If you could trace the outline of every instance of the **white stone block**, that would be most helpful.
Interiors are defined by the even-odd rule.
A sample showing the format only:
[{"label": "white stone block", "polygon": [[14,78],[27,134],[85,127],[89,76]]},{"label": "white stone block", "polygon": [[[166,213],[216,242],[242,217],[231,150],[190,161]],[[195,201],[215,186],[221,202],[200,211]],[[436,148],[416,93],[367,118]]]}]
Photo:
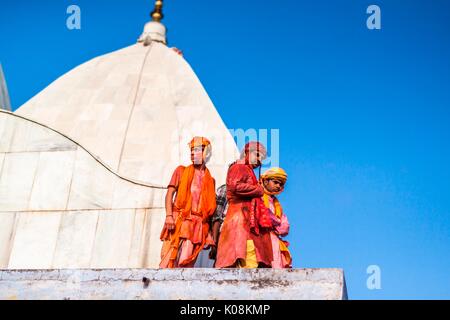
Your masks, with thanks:
[{"label": "white stone block", "polygon": [[33,187],[29,207],[29,211],[46,210],[66,210],[72,176],[73,176],[75,156],[76,152],[74,151],[59,151],[57,152],[43,152],[41,153]]},{"label": "white stone block", "polygon": [[1,172],[3,167],[4,157],[5,157],[5,153],[0,153],[0,175],[1,177]]},{"label": "white stone block", "polygon": [[133,224],[133,228],[131,244],[129,254],[127,266],[129,268],[140,268],[144,267],[145,252],[143,251],[145,239],[145,224],[147,220],[148,216],[145,209],[135,210],[135,216]]},{"label": "white stone block", "polygon": [[24,212],[19,213],[15,236],[8,267],[10,269],[47,269],[51,268],[57,240],[61,217],[61,213],[55,212]]},{"label": "white stone block", "polygon": [[114,188],[114,181],[117,177],[95,160],[82,149],[78,149],[77,152],[74,173],[71,186],[67,210],[88,209],[110,209],[112,204],[112,199]]},{"label": "white stone block", "polygon": [[16,218],[16,214],[9,212],[0,212],[0,269],[7,269],[12,245],[14,238],[14,234]]},{"label": "white stone block", "polygon": [[9,148],[9,152],[28,152],[51,151],[75,150],[76,146],[74,143],[57,133],[36,123],[20,118],[15,119],[16,124],[11,144]]},{"label": "white stone block", "polygon": [[13,116],[12,116],[8,113],[0,111],[0,152],[9,152],[9,148],[11,144],[12,139],[16,122]]},{"label": "white stone block", "polygon": [[91,261],[91,268],[126,268],[128,263],[133,236],[134,226],[135,210],[119,210],[113,211],[99,212],[99,218]]},{"label": "white stone block", "polygon": [[147,210],[147,220],[145,232],[145,240],[146,242],[144,246],[145,265],[142,267],[149,268],[158,268],[161,260],[161,254],[162,242],[160,239],[160,235],[164,224],[165,218],[165,211],[164,207],[159,209],[151,209]]},{"label": "white stone block", "polygon": [[118,209],[121,208],[147,208],[151,207],[151,197],[152,189],[141,185],[135,184],[131,182],[117,178],[114,182],[115,185],[114,188],[112,203],[112,208]]},{"label": "white stone block", "polygon": [[85,211],[66,211],[62,216],[60,228],[58,235],[54,258],[53,257],[52,267],[57,269],[72,268],[89,268],[92,256],[97,227],[99,212],[94,210],[87,210]]},{"label": "white stone block", "polygon": [[28,207],[39,158],[39,153],[10,153],[5,155],[4,159],[3,168],[0,175],[0,211],[15,211],[26,210]]}]

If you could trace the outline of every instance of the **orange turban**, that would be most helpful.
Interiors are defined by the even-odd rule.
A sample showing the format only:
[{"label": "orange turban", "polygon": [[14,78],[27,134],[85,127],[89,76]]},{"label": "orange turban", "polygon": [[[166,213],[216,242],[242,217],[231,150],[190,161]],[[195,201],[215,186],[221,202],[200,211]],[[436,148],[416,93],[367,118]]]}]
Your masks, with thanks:
[{"label": "orange turban", "polygon": [[198,146],[206,147],[211,145],[210,141],[206,138],[205,137],[195,136],[189,143],[189,145],[191,149]]}]

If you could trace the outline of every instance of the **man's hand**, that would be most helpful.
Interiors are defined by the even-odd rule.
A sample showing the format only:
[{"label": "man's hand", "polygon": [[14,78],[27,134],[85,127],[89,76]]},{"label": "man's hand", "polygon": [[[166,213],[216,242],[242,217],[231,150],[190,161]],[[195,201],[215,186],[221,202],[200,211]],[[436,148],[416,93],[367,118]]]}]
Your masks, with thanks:
[{"label": "man's hand", "polygon": [[165,223],[166,228],[170,231],[174,230],[175,228],[175,224],[173,216],[169,215],[170,216],[166,216]]}]

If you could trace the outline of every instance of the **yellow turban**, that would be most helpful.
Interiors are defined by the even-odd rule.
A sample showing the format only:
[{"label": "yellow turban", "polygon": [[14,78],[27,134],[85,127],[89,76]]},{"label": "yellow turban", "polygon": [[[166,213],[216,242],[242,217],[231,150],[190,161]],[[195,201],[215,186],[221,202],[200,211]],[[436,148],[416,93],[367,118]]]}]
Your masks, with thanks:
[{"label": "yellow turban", "polygon": [[286,172],[282,169],[277,167],[273,167],[264,172],[261,176],[261,177],[263,180],[268,179],[278,179],[282,181],[284,184],[287,180],[287,176]]}]

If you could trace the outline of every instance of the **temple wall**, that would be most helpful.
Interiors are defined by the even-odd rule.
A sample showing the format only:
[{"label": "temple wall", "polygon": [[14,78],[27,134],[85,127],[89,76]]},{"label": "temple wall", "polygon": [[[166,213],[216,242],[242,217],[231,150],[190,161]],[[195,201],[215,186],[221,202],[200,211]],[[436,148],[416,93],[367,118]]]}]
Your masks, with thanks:
[{"label": "temple wall", "polygon": [[[294,269],[290,270],[260,269],[157,269],[112,269],[110,270],[43,270],[39,271],[27,270],[18,271],[12,270],[0,271],[0,299],[70,299],[74,300],[87,299],[123,300],[136,299],[144,299],[159,300],[164,299],[199,300],[266,300],[270,299],[281,300],[338,300],[347,299],[347,295],[343,271],[339,269]],[[144,277],[148,279],[147,283],[143,282]]]}]

